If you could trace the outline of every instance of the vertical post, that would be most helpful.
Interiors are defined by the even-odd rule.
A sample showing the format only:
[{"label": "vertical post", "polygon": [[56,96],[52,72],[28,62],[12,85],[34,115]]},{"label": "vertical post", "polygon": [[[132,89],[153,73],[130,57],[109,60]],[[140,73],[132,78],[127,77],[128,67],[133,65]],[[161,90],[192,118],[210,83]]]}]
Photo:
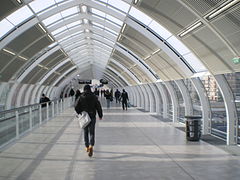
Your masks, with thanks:
[{"label": "vertical post", "polygon": [[29,127],[31,131],[32,129],[32,125],[33,127],[32,122],[33,118],[32,117],[32,107],[30,105],[29,110]]},{"label": "vertical post", "polygon": [[59,114],[59,100],[57,100],[57,102],[56,106],[57,106],[56,110],[57,112],[55,113]]},{"label": "vertical post", "polygon": [[18,111],[15,111],[16,121],[16,139],[19,139],[19,115]]},{"label": "vertical post", "polygon": [[49,119],[49,105],[50,104],[46,103],[46,121],[50,120]]},{"label": "vertical post", "polygon": [[52,117],[56,116],[55,115],[55,108],[54,110],[55,106],[54,101],[52,101],[51,105],[52,103]]},{"label": "vertical post", "polygon": [[42,122],[42,108],[40,103],[39,108],[39,123],[41,126]]}]

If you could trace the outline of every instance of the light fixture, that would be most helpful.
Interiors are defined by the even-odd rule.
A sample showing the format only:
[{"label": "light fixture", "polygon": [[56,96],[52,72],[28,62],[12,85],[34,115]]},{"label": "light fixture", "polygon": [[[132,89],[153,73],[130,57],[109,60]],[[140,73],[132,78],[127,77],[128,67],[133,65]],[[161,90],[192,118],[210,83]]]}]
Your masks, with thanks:
[{"label": "light fixture", "polygon": [[13,52],[9,50],[5,49],[2,50],[10,54],[15,56],[16,54]]},{"label": "light fixture", "polygon": [[19,55],[19,59],[20,58],[27,61],[28,59],[24,57]]},{"label": "light fixture", "polygon": [[81,9],[82,13],[86,13],[87,11],[87,6],[83,5],[82,7],[81,5]]},{"label": "light fixture", "polygon": [[212,11],[205,16],[206,19],[209,20],[215,17],[226,10],[233,6],[237,3],[240,2],[240,0],[232,0],[228,1],[224,3],[217,8]]},{"label": "light fixture", "polygon": [[127,24],[124,24],[122,29],[121,32],[122,34],[125,29],[126,25]]},{"label": "light fixture", "polygon": [[83,19],[84,24],[88,24],[88,19]]},{"label": "light fixture", "polygon": [[86,29],[85,32],[88,33],[91,31],[88,29]]},{"label": "light fixture", "polygon": [[121,37],[121,36],[120,34],[117,41],[120,41]]},{"label": "light fixture", "polygon": [[22,1],[22,0],[15,0],[20,4],[24,3]]},{"label": "light fixture", "polygon": [[38,25],[43,31],[45,34],[47,32],[40,23],[39,25],[38,23]]},{"label": "light fixture", "polygon": [[180,35],[177,36],[182,37],[191,32],[195,29],[202,25],[203,23],[200,21],[199,21],[195,23],[186,28],[185,30],[178,34]]},{"label": "light fixture", "polygon": [[54,40],[48,33],[48,37],[54,42]]},{"label": "light fixture", "polygon": [[138,0],[134,0],[134,4],[137,4],[138,2]]}]

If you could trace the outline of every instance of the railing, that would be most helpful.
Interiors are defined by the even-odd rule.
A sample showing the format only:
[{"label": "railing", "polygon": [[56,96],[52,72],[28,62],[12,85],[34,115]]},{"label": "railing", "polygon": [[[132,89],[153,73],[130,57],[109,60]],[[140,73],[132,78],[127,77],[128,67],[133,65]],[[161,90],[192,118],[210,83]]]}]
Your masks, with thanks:
[{"label": "railing", "polygon": [[[26,133],[30,131],[34,128],[39,127],[42,123],[46,122],[52,118],[56,116],[62,112],[67,108],[71,107],[72,106],[74,101],[72,97],[63,99],[58,99],[48,102],[48,103],[36,104],[25,106],[18,108],[13,109],[0,112],[0,148],[1,148],[5,146],[11,142],[16,140],[18,139]],[[42,104],[45,104],[45,108],[44,105]]]}]

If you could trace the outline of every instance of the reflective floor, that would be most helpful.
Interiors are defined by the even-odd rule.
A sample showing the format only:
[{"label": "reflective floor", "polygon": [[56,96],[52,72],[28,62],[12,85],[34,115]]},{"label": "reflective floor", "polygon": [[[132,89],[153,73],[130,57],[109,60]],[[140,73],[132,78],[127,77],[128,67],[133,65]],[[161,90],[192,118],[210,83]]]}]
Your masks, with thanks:
[{"label": "reflective floor", "polygon": [[85,152],[82,133],[76,120],[74,120],[74,113],[73,109],[69,109],[56,118],[49,121],[33,131],[0,153],[0,180],[12,179],[25,180],[29,179],[34,180],[139,180],[185,180],[192,179],[213,180],[217,179],[240,180],[240,156],[234,156],[219,148],[202,141],[198,142],[190,142],[186,141],[184,132],[174,127],[171,122],[162,121],[152,114],[131,108],[124,112],[118,104],[113,103],[113,107],[106,109],[104,100],[103,102],[104,110],[104,116],[103,120],[97,122],[96,133],[96,144],[93,157],[89,158]]}]

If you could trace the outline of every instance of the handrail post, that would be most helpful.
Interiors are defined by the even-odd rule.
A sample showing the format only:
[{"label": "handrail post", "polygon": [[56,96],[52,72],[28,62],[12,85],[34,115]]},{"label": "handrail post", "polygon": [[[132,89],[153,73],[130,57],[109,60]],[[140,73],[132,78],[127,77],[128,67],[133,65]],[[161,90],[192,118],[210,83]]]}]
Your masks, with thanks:
[{"label": "handrail post", "polygon": [[51,105],[52,103],[52,119],[55,115],[54,106],[55,106],[54,101],[52,101]]},{"label": "handrail post", "polygon": [[29,127],[31,131],[32,129],[33,123],[32,122],[33,118],[32,117],[32,107],[30,105],[29,110]]},{"label": "handrail post", "polygon": [[49,103],[46,103],[46,121],[50,120],[49,119]]},{"label": "handrail post", "polygon": [[19,139],[19,115],[18,111],[15,111],[16,121],[16,139]]},{"label": "handrail post", "polygon": [[42,108],[40,103],[39,105],[39,123],[41,126],[42,122]]}]

